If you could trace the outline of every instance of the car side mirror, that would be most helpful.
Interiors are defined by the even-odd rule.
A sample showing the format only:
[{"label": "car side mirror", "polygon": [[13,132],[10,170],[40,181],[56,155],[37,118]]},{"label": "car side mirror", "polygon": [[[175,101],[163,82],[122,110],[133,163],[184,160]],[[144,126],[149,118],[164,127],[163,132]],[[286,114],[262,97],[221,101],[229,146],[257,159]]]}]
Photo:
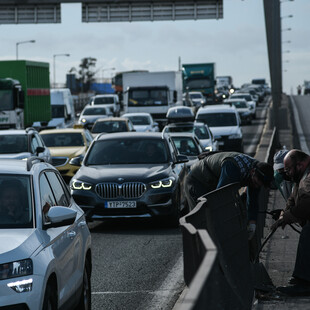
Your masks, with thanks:
[{"label": "car side mirror", "polygon": [[38,157],[38,154],[44,152],[45,148],[45,147],[38,146],[36,149],[36,154]]},{"label": "car side mirror", "polygon": [[177,157],[177,162],[175,163],[185,163],[189,161],[188,157],[186,155],[178,154]]},{"label": "car side mirror", "polygon": [[49,209],[45,215],[48,222],[48,223],[44,225],[45,229],[64,226],[71,225],[74,223],[76,216],[77,212],[67,207],[61,206],[54,206]]},{"label": "car side mirror", "polygon": [[75,157],[70,160],[69,163],[71,165],[80,167],[83,159],[83,157],[79,156],[77,157]]}]

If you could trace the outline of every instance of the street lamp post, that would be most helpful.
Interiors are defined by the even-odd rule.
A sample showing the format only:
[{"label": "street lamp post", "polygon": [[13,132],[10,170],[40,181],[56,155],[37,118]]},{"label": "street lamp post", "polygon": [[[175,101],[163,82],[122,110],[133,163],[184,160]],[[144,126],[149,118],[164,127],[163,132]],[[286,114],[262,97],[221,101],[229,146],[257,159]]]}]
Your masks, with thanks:
[{"label": "street lamp post", "polygon": [[16,45],[16,60],[18,60],[18,46],[21,44],[30,43],[34,43],[37,41],[33,40],[28,40],[26,41],[17,42]]},{"label": "street lamp post", "polygon": [[53,79],[54,89],[56,86],[56,71],[55,58],[58,56],[64,56],[68,57],[71,55],[69,54],[54,54],[53,57]]}]

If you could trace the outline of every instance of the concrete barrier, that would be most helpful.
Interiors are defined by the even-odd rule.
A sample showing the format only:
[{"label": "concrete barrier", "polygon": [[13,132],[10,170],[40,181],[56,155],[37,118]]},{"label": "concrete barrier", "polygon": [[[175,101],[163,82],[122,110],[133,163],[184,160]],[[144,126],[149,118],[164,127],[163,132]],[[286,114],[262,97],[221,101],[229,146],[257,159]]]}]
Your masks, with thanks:
[{"label": "concrete barrier", "polygon": [[[262,189],[259,199],[259,215],[255,237],[249,243],[247,239],[247,229],[246,210],[239,196],[239,184],[230,184],[201,197],[199,202],[193,211],[180,219],[183,238],[184,266],[184,276],[185,282],[189,289],[180,306],[179,310],[206,309],[251,309],[254,296],[254,285],[255,279],[252,279],[251,262],[258,253],[264,229],[269,193],[269,189]],[[255,158],[272,164],[274,152],[279,146],[279,142],[277,128],[265,133],[261,140],[260,150]]]},{"label": "concrete barrier", "polygon": [[[193,309],[250,309],[254,295],[253,282],[251,276],[248,242],[247,241],[247,228],[246,210],[241,200],[238,192],[239,188],[239,184],[231,184],[209,193],[201,197],[200,201],[192,212],[180,219],[183,235],[184,263],[184,276],[186,284],[189,286],[189,291],[184,300],[180,309],[184,310]],[[208,241],[204,242],[198,238],[198,233],[201,229],[204,233]],[[212,247],[208,248],[201,245],[211,244],[209,240],[212,240],[216,248]],[[216,255],[210,263],[210,250],[212,254],[216,250]]]}]

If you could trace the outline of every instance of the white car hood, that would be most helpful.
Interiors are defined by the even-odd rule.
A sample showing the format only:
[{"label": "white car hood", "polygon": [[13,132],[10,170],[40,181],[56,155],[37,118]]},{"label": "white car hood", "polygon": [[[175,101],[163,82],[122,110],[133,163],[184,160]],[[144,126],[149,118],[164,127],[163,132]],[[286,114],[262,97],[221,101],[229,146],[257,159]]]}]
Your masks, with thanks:
[{"label": "white car hood", "polygon": [[226,136],[238,133],[240,133],[240,128],[238,126],[230,127],[227,126],[223,127],[210,127],[210,129],[212,132],[215,138],[218,136]]},{"label": "white car hood", "polygon": [[0,229],[0,263],[7,262],[14,260],[23,259],[30,257],[35,250],[40,246],[40,243],[38,233],[36,229]]}]

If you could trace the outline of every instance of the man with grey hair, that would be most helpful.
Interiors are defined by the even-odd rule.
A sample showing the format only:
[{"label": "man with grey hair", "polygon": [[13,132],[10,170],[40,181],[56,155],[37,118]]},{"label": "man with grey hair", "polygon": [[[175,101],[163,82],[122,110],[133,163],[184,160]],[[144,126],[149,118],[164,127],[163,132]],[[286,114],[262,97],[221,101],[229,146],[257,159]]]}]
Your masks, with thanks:
[{"label": "man with grey hair", "polygon": [[300,150],[294,149],[286,154],[284,158],[284,170],[287,175],[295,184],[292,193],[287,201],[285,210],[282,213],[278,221],[273,226],[274,228],[280,226],[283,228],[288,224],[299,223],[302,227],[298,245],[296,258],[293,275],[289,282],[290,286],[278,287],[277,290],[285,295],[294,296],[310,296],[310,214],[310,156]]}]

